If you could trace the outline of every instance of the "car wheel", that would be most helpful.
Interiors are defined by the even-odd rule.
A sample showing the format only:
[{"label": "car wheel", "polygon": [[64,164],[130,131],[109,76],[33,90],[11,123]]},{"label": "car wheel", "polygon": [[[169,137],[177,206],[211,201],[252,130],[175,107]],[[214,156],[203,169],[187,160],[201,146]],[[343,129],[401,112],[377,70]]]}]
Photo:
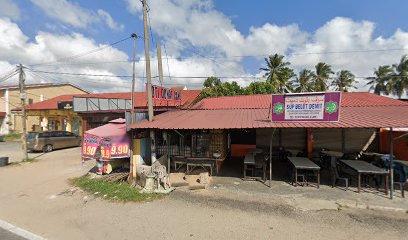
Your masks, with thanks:
[{"label": "car wheel", "polygon": [[53,151],[53,145],[49,144],[48,144],[44,146],[43,151],[44,152],[49,152]]}]

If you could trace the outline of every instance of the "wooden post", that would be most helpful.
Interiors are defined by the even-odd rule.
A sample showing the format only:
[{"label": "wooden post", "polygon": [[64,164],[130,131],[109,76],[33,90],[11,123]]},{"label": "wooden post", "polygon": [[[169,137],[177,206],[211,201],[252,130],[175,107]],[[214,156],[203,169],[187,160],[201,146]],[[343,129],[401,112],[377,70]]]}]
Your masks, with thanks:
[{"label": "wooden post", "polygon": [[313,153],[313,142],[314,144],[313,135],[313,129],[311,128],[307,128],[307,157],[310,159],[312,159]]}]

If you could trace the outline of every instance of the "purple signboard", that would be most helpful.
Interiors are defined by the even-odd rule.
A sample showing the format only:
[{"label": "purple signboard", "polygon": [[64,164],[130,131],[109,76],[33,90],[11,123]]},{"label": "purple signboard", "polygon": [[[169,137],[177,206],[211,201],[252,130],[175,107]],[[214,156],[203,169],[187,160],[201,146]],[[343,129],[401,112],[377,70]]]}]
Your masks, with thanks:
[{"label": "purple signboard", "polygon": [[337,122],[339,119],[339,112],[341,96],[341,92],[328,92],[324,93],[306,93],[296,94],[276,95],[272,95],[272,121],[275,122]]}]

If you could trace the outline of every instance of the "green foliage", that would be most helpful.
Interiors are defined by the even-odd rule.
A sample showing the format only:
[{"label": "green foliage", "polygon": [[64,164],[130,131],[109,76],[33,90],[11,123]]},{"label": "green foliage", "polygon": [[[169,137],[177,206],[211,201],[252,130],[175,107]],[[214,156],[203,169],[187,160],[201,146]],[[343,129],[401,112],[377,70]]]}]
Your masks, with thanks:
[{"label": "green foliage", "polygon": [[367,80],[370,81],[366,84],[371,86],[370,87],[369,91],[374,90],[374,93],[379,95],[382,94],[389,94],[389,92],[387,88],[387,84],[392,77],[394,73],[392,68],[390,67],[392,66],[385,65],[383,66],[379,66],[374,72],[375,77],[368,77]]},{"label": "green foliage", "polygon": [[149,201],[162,198],[164,196],[160,194],[146,193],[141,193],[135,189],[130,186],[127,182],[109,182],[98,179],[92,179],[87,176],[82,176],[82,177],[71,179],[71,184],[79,187],[85,191],[91,194],[107,199],[116,201],[129,202],[129,201],[136,202]]},{"label": "green foliage", "polygon": [[20,140],[22,136],[22,133],[16,132],[14,133],[10,133],[3,136],[5,142],[6,141]]},{"label": "green foliage", "polygon": [[211,88],[216,86],[220,86],[222,82],[221,81],[219,78],[215,77],[208,77],[203,84],[204,88]]},{"label": "green foliage", "polygon": [[354,74],[347,70],[342,70],[338,72],[337,72],[334,80],[331,85],[335,87],[335,90],[343,92],[347,92],[352,88],[357,88],[352,85],[356,82]]},{"label": "green foliage", "polygon": [[277,92],[276,89],[277,88],[270,83],[271,82],[252,82],[249,86],[244,89],[244,94],[248,95],[253,94],[271,94]]},{"label": "green foliage", "polygon": [[311,70],[303,69],[304,70],[300,71],[298,76],[296,76],[295,82],[297,86],[294,90],[294,91],[299,93],[302,92],[309,92],[313,91],[313,82],[312,84],[313,73]]},{"label": "green foliage", "polygon": [[404,92],[404,91],[408,91],[408,55],[404,55],[400,60],[400,62],[396,64],[393,64],[394,73],[394,77],[393,75],[390,80],[387,84],[387,90],[393,94],[397,95],[400,99]]},{"label": "green foliage", "polygon": [[275,88],[275,93],[284,93],[285,89],[291,90],[293,88],[291,79],[295,76],[293,69],[289,68],[290,63],[284,61],[284,55],[274,54],[265,59],[266,67],[259,68],[261,71],[265,71],[264,77],[265,77],[267,82],[271,83]]},{"label": "green foliage", "polygon": [[333,73],[331,66],[325,63],[321,62],[319,62],[315,67],[315,72],[313,76],[314,84],[314,88],[313,90],[317,92],[322,92],[327,91],[328,87],[328,83],[327,83]]}]

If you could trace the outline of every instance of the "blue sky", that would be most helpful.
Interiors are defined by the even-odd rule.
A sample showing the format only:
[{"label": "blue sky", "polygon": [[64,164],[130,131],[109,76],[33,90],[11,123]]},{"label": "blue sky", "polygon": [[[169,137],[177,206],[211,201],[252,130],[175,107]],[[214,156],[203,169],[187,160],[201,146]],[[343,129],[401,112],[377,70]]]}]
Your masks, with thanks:
[{"label": "blue sky", "polygon": [[[312,69],[317,62],[324,61],[332,65],[335,71],[346,69],[353,71],[357,76],[370,76],[374,68],[381,64],[391,64],[397,62],[402,55],[408,53],[408,22],[406,18],[407,1],[398,0],[392,1],[358,1],[346,0],[332,1],[316,0],[312,1],[288,0],[284,1],[238,0],[231,1],[221,0],[148,0],[153,38],[156,42],[160,41],[166,48],[169,60],[165,62],[165,75],[171,75],[173,79],[166,78],[165,83],[169,85],[185,84],[192,88],[199,88],[203,80],[179,78],[176,76],[230,76],[223,81],[236,80],[242,85],[262,80],[259,69],[263,64],[263,56],[275,53],[285,54],[287,59],[296,71],[306,68]],[[0,5],[0,31],[5,37],[0,42],[0,70],[6,72],[18,62],[28,65],[53,61],[97,48],[127,37],[133,32],[142,34],[141,4],[139,0],[94,1],[74,0],[1,0]],[[130,60],[132,45],[131,39],[114,46],[68,63],[57,63],[51,66],[36,66],[37,70],[61,72],[73,72],[87,74],[125,75],[130,74],[131,65],[125,61]],[[124,91],[128,89],[129,79],[123,78],[86,76],[78,78],[41,73],[29,74],[29,81],[70,81],[94,91]],[[143,41],[139,38],[137,72],[139,79],[139,89],[143,89],[144,63]],[[402,49],[393,51],[337,54],[324,54],[328,52],[336,52],[375,49]],[[155,75],[155,48],[151,45],[153,75]],[[368,90],[362,81],[357,87],[361,90]],[[319,53],[298,56],[291,53]],[[100,81],[106,86],[101,87]]]}]

